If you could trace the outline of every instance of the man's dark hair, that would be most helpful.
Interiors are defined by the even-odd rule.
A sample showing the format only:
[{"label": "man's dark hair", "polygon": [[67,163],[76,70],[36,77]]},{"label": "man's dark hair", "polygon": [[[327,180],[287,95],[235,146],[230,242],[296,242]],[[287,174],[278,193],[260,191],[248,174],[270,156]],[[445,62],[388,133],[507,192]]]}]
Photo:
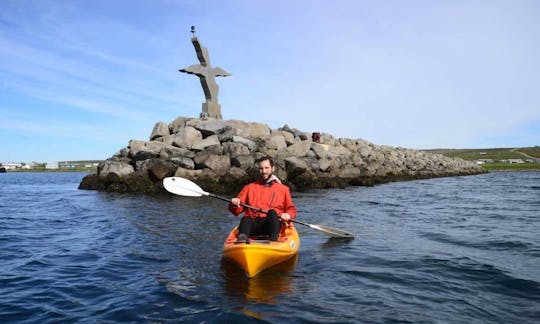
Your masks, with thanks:
[{"label": "man's dark hair", "polygon": [[265,156],[263,157],[262,157],[256,160],[256,163],[259,164],[264,161],[267,160],[268,160],[272,168],[274,165],[274,163],[271,157],[269,156]]}]

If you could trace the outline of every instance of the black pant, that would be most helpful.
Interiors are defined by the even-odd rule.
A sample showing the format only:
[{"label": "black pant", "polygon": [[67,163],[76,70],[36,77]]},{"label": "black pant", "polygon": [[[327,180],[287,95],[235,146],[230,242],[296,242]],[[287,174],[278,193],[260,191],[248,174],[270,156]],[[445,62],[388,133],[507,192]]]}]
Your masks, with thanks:
[{"label": "black pant", "polygon": [[244,216],[241,220],[239,226],[239,234],[245,234],[248,236],[264,235],[268,235],[272,241],[277,241],[280,229],[280,218],[274,210],[270,210],[265,218],[253,218]]}]

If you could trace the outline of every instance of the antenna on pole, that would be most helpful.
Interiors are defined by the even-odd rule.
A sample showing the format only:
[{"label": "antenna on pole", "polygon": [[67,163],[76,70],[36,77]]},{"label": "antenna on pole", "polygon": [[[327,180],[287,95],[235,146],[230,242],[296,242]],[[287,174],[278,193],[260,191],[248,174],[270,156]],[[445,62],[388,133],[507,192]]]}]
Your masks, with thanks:
[{"label": "antenna on pole", "polygon": [[191,26],[191,32],[193,36],[194,38],[195,36],[195,26]]}]

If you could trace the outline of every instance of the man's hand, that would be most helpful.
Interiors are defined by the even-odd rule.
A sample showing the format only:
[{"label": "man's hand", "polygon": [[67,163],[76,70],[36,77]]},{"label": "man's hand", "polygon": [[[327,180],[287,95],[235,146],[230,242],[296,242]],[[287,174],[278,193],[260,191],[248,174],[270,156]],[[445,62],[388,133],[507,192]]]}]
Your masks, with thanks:
[{"label": "man's hand", "polygon": [[237,207],[240,206],[241,202],[239,198],[232,198],[231,201],[231,203]]},{"label": "man's hand", "polygon": [[288,221],[292,218],[291,217],[288,213],[284,213],[280,216],[283,221]]}]

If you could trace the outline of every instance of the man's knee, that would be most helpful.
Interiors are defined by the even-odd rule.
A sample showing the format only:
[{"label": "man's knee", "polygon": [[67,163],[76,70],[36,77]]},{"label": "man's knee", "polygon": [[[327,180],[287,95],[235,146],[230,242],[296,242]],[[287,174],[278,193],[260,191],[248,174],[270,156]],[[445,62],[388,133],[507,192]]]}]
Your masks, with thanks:
[{"label": "man's knee", "polygon": [[267,216],[268,218],[269,216],[269,219],[273,221],[274,220],[279,220],[279,216],[275,210],[272,209],[268,211]]}]

